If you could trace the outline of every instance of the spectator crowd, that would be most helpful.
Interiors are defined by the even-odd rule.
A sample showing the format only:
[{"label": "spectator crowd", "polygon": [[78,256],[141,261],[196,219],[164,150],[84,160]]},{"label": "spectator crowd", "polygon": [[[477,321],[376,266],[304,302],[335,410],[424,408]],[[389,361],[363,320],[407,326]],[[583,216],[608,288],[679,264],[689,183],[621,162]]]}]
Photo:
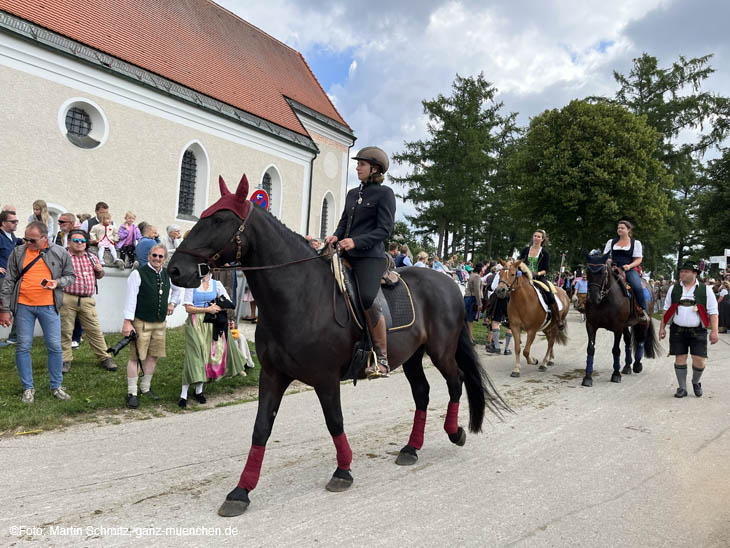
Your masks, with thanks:
[{"label": "spectator crowd", "polygon": [[[34,404],[35,396],[31,351],[36,322],[40,325],[45,345],[50,394],[58,400],[70,400],[71,396],[63,385],[64,376],[70,374],[74,350],[85,337],[101,369],[112,372],[118,370],[99,323],[99,313],[95,297],[106,267],[129,271],[123,316],[123,334],[131,344],[127,372],[127,407],[138,408],[138,394],[153,401],[159,399],[150,388],[158,358],[165,356],[166,317],[179,305],[185,304],[189,322],[197,328],[185,337],[195,337],[195,344],[186,345],[185,369],[181,374],[185,397],[188,384],[195,384],[197,402],[206,403],[202,393],[203,382],[225,376],[244,374],[253,364],[245,339],[238,331],[221,301],[223,295],[230,305],[228,293],[221,282],[214,293],[204,291],[210,282],[206,279],[200,291],[192,289],[185,292],[171,284],[165,267],[182,241],[180,226],[170,224],[161,238],[156,227],[146,222],[136,223],[135,212],[125,211],[123,224],[115,224],[108,203],[96,202],[93,214],[61,213],[55,221],[44,200],[36,200],[21,237],[18,228],[17,207],[5,204],[0,213],[0,325],[11,330],[6,340],[0,340],[0,347],[14,346],[23,403]],[[203,326],[203,318],[195,318],[202,312],[214,318]]]}]

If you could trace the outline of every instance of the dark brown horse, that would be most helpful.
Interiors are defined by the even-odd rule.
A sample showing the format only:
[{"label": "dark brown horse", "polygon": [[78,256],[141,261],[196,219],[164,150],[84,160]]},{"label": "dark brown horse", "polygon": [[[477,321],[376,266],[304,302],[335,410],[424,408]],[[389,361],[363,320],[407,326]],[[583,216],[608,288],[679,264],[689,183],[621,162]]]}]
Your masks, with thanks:
[{"label": "dark brown horse", "polygon": [[[632,310],[633,302],[627,295],[622,283],[613,271],[613,264],[607,255],[592,255],[587,257],[588,262],[587,267],[588,294],[585,309],[588,342],[585,375],[581,385],[588,387],[592,386],[592,380],[596,333],[599,328],[604,328],[614,333],[612,382],[619,383],[623,374],[631,374],[633,360],[633,373],[639,373],[643,370],[642,357],[655,358],[660,350],[651,317],[648,323],[640,323],[637,316]],[[620,372],[620,342],[623,334],[625,345],[625,366]],[[652,295],[647,300],[649,315],[653,314],[654,299]],[[646,288],[646,282],[642,279],[642,286]],[[632,361],[632,342],[633,344],[634,356]]]},{"label": "dark brown horse", "polygon": [[[228,494],[218,513],[224,517],[242,514],[249,504],[249,493],[257,484],[266,445],[285,389],[296,379],[313,387],[320,401],[337,453],[337,467],[327,486],[329,491],[343,491],[354,483],[350,468],[352,453],[344,431],[340,397],[340,382],[348,370],[354,344],[360,337],[359,329],[347,313],[346,304],[339,295],[335,298],[334,278],[328,260],[317,256],[305,239],[291,231],[263,209],[244,205],[248,192],[248,184],[244,176],[234,196],[220,179],[222,199],[205,213],[174,254],[168,268],[172,281],[182,287],[199,287],[200,271],[240,259],[259,310],[259,318],[255,339],[257,353],[262,367],[259,380],[259,400],[251,447],[245,467],[236,488]],[[458,423],[458,412],[463,382],[467,391],[470,413],[469,430],[476,433],[482,429],[485,407],[497,414],[509,409],[498,394],[479,362],[467,335],[463,299],[457,286],[450,278],[429,269],[405,268],[400,273],[410,286],[417,318],[411,327],[390,333],[388,337],[388,355],[391,367],[403,366],[416,406],[411,436],[395,462],[399,464],[414,464],[422,446],[430,389],[421,364],[425,352],[446,380],[449,398],[444,428],[453,444],[463,445],[467,436]],[[381,382],[399,382],[393,379]]]},{"label": "dark brown horse", "polygon": [[[521,260],[506,262],[499,260],[504,268],[499,274],[500,281],[495,291],[498,298],[510,298],[507,308],[510,326],[513,333],[515,364],[511,377],[520,377],[520,353],[521,333],[524,329],[527,333],[527,338],[524,350],[524,356],[529,365],[537,365],[539,361],[530,356],[531,347],[538,332],[543,331],[547,337],[548,345],[547,351],[538,370],[545,372],[549,366],[554,365],[553,347],[556,342],[563,345],[567,344],[567,335],[565,330],[559,330],[554,318],[548,319],[547,313],[543,308],[532,284],[532,275],[528,268]],[[556,298],[562,303],[562,309],[560,313],[563,320],[567,317],[570,302],[566,293],[562,288],[557,288]]]}]

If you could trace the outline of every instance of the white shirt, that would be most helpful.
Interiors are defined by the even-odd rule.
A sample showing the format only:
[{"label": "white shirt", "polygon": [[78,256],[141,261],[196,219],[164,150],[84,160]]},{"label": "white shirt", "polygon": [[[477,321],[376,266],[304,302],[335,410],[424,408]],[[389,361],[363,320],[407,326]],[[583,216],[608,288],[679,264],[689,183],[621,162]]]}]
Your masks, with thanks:
[{"label": "white shirt", "polygon": [[414,266],[417,267],[427,268],[427,266],[424,262],[420,261],[417,261]]},{"label": "white shirt", "polygon": [[[127,282],[127,294],[123,311],[123,318],[126,320],[134,320],[137,303],[137,297],[139,292],[139,288],[141,284],[141,277],[136,269],[131,272]],[[182,293],[182,289],[171,283],[170,292],[169,303],[180,304],[180,297]],[[154,270],[154,268],[148,263],[146,266]]]},{"label": "white shirt", "polygon": [[719,295],[720,297],[724,297],[728,295],[728,290],[725,288],[724,288],[720,291]]},{"label": "white shirt", "polygon": [[[694,311],[694,307],[686,306],[678,306],[677,311],[671,320],[675,325],[683,327],[696,327],[701,325],[699,313]],[[709,316],[718,314],[718,303],[713,291],[710,289],[706,291],[707,301],[706,309]],[[681,299],[695,300],[694,295],[694,291],[698,284],[697,280],[688,290],[682,283],[682,294]],[[674,286],[673,284],[669,289],[666,296],[664,306],[665,311],[671,307],[672,303],[671,297]]]},{"label": "white shirt", "polygon": [[[633,258],[639,258],[643,257],[643,250],[641,242],[635,239],[634,244]],[[611,243],[614,239],[609,239],[605,245],[603,253],[606,254],[611,251]],[[613,249],[618,250],[630,250],[630,243],[626,246],[621,246],[617,243],[613,247]]]}]

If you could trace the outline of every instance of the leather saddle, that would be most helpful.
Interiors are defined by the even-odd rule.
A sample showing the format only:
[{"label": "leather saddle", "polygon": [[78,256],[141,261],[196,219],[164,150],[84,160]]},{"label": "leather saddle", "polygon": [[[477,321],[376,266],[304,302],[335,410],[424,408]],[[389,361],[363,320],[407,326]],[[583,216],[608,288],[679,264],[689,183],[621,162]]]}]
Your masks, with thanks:
[{"label": "leather saddle", "polygon": [[[635,295],[633,289],[627,280],[626,271],[622,268],[614,264],[611,264],[612,270],[616,279],[620,282],[621,286],[624,290],[625,295],[630,299],[632,312],[630,318],[638,318],[642,316],[643,311],[639,305]],[[644,283],[642,279],[642,291],[644,287]]]},{"label": "leather saddle", "polygon": [[[410,289],[406,283],[395,270],[388,267],[395,266],[391,258],[381,279],[381,286],[376,297],[376,301],[380,306],[386,321],[388,331],[403,329],[411,326],[415,320],[415,309]],[[361,305],[357,283],[349,263],[335,252],[331,262],[336,282],[347,303],[351,313],[360,329],[365,329],[366,324],[364,312]]]}]

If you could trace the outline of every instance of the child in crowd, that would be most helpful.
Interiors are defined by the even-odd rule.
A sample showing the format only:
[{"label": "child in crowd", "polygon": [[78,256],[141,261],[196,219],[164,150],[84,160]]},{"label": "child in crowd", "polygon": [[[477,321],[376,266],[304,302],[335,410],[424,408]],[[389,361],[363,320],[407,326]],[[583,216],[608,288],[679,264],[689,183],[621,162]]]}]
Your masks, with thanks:
[{"label": "child in crowd", "polygon": [[119,240],[118,229],[111,222],[111,218],[110,213],[98,213],[100,223],[92,227],[91,232],[91,239],[98,241],[98,257],[100,262],[104,263],[104,252],[108,249],[112,257],[114,263],[119,269],[124,269],[124,262],[118,258],[115,245]]},{"label": "child in crowd", "polygon": [[135,224],[136,216],[133,212],[127,211],[125,215],[125,223],[119,228],[118,233],[119,240],[116,245],[119,252],[120,259],[124,261],[130,268],[136,259],[136,254],[135,250],[137,243],[142,237],[140,230]]}]

